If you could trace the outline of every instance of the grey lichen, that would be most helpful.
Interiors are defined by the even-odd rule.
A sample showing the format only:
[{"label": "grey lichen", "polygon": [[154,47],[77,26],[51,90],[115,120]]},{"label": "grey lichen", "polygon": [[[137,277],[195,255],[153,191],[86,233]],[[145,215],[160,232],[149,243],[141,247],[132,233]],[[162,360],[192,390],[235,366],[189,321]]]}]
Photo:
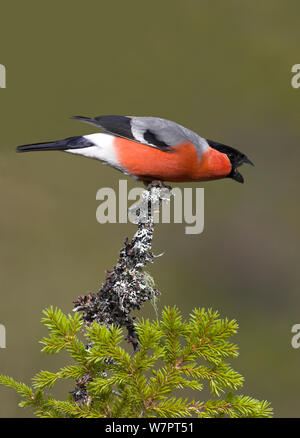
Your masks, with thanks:
[{"label": "grey lichen", "polygon": [[130,315],[132,310],[139,310],[145,302],[151,300],[155,303],[155,300],[160,293],[155,287],[153,281],[149,281],[149,274],[143,271],[146,265],[153,262],[155,257],[152,251],[152,247],[154,227],[154,213],[159,207],[161,200],[165,198],[165,193],[168,188],[160,183],[158,184],[154,182],[148,185],[148,189],[143,192],[142,200],[136,211],[138,228],[131,241],[127,237],[119,255],[119,260],[112,270],[106,272],[106,279],[100,290],[96,293],[90,293],[87,295],[81,295],[73,302],[75,306],[73,310],[82,312],[82,317],[87,325],[95,321],[99,322],[107,327],[113,324],[118,325],[127,329],[127,339],[132,345],[135,351],[138,349],[138,337],[134,327],[134,316]]}]

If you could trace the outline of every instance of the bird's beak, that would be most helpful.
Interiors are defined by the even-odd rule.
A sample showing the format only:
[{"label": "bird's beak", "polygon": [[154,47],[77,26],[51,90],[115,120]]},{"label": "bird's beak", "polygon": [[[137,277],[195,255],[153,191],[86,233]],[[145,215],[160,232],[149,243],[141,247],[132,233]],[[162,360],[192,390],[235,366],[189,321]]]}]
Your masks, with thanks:
[{"label": "bird's beak", "polygon": [[230,175],[230,179],[231,178],[240,183],[244,183],[244,179],[242,175],[240,174],[236,168],[234,169],[233,169]]},{"label": "bird's beak", "polygon": [[243,162],[247,163],[253,166],[254,166],[254,164],[246,155],[243,160]]}]

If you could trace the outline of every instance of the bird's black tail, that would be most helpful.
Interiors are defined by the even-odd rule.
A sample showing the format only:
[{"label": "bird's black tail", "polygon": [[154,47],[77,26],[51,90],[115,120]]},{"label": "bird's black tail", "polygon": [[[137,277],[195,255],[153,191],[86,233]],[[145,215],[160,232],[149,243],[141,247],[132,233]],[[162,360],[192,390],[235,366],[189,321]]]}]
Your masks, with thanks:
[{"label": "bird's black tail", "polygon": [[63,151],[69,149],[83,148],[95,145],[91,141],[86,138],[82,136],[78,136],[76,137],[72,137],[61,140],[50,142],[46,142],[26,145],[18,146],[16,149],[17,152],[37,151],[50,150],[61,150]]}]

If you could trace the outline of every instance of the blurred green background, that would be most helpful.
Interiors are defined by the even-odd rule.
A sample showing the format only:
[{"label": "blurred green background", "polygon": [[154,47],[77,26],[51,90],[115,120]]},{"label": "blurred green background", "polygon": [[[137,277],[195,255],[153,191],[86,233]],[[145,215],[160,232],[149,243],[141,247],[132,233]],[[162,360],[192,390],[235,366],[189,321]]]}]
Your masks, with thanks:
[{"label": "blurred green background", "polygon": [[[191,185],[205,188],[205,231],[199,235],[185,235],[184,225],[159,225],[156,230],[154,250],[166,253],[150,269],[162,294],[158,307],[177,304],[186,315],[195,307],[212,307],[228,318],[236,318],[241,327],[234,341],[240,346],[240,356],[232,362],[235,369],[246,377],[242,393],[271,401],[277,417],[300,415],[300,351],[291,347],[291,326],[300,322],[299,295],[299,228],[300,90],[291,87],[291,66],[300,62],[299,47],[299,1],[287,0],[200,0],[129,1],[42,2],[29,0],[22,2],[1,4],[1,62],[7,68],[7,89],[0,89],[1,136],[0,183],[1,208],[0,223],[0,261],[1,295],[0,322],[7,327],[7,349],[0,349],[0,372],[29,383],[32,375],[42,369],[54,370],[66,363],[66,357],[41,355],[39,340],[47,333],[40,323],[42,309],[52,304],[69,313],[73,306],[71,301],[81,294],[98,290],[104,279],[104,271],[115,264],[123,239],[136,231],[133,224],[100,225],[96,221],[96,191],[102,187],[117,187],[121,174],[98,162],[56,152],[16,155],[15,145],[50,140],[95,132],[96,128],[68,119],[72,115],[134,114],[158,116],[177,121],[204,136],[233,146],[245,152],[257,167],[243,166],[244,185],[227,180]],[[0,417],[30,416],[32,412],[17,407],[18,397],[11,390],[0,387]],[[148,303],[143,312],[144,316],[155,317],[153,309]],[[57,388],[57,395],[63,399],[67,388]],[[128,178],[129,189],[137,185]]]}]

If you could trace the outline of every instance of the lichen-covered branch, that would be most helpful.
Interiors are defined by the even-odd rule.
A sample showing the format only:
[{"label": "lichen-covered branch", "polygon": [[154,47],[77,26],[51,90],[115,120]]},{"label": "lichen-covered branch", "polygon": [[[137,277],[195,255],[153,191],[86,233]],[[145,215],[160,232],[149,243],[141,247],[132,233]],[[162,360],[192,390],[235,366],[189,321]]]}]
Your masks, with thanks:
[{"label": "lichen-covered branch", "polygon": [[[167,199],[171,189],[160,182],[152,182],[143,193],[142,200],[130,214],[135,214],[136,222],[138,228],[132,239],[125,238],[124,247],[120,250],[118,262],[111,271],[106,271],[106,279],[98,293],[90,293],[86,295],[80,295],[74,302],[74,311],[82,313],[82,318],[87,326],[91,325],[95,321],[108,327],[113,324],[127,329],[126,339],[133,346],[134,352],[139,349],[138,336],[134,324],[135,318],[130,314],[134,310],[139,310],[145,302],[156,298],[160,293],[155,287],[151,277],[144,270],[145,266],[153,262],[155,257],[152,251],[152,247],[154,228],[154,215],[163,199]],[[80,379],[72,393],[74,400],[79,404],[86,403],[88,398],[86,384]]]},{"label": "lichen-covered branch", "polygon": [[161,184],[151,183],[143,193],[143,199],[139,206],[135,208],[138,229],[131,240],[126,238],[124,246],[121,250],[119,255],[119,259],[113,270],[107,272],[105,281],[98,293],[90,293],[87,295],[80,295],[74,302],[75,307],[73,311],[78,311],[82,312],[82,318],[88,326],[95,321],[99,322],[107,327],[114,324],[127,329],[127,339],[132,345],[135,351],[138,349],[138,338],[134,326],[134,318],[131,314],[131,310],[140,309],[144,303],[158,296],[159,292],[149,280],[149,275],[143,271],[146,265],[153,262],[155,257],[152,251],[152,247],[154,228],[154,213],[159,207],[161,201],[165,196],[166,190],[169,191],[169,188]]}]

